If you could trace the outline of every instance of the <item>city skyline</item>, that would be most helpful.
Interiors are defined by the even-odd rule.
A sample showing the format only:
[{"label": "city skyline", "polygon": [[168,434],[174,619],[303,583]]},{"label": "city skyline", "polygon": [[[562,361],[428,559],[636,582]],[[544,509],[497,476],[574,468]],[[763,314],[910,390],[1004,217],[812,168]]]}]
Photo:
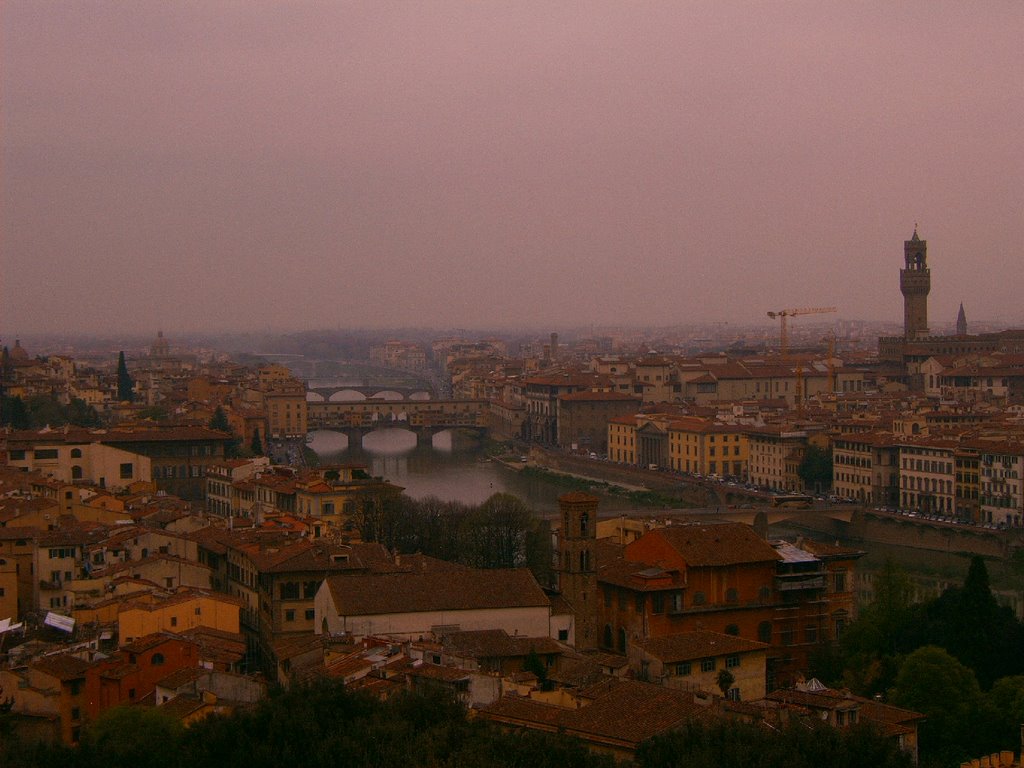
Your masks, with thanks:
[{"label": "city skyline", "polygon": [[174,333],[305,328],[666,326],[703,322],[773,325],[764,312],[788,307],[837,306],[837,317],[898,322],[902,306],[897,280],[904,242],[915,228],[929,242],[930,316],[936,330],[953,324],[961,300],[970,320],[1018,322],[1023,167],[1012,128],[1024,119],[1024,97],[1014,79],[1023,61],[1015,35],[1024,13],[1018,4],[994,3],[979,9],[933,4],[691,4],[639,8],[607,3],[570,6],[443,3],[429,6],[214,4],[196,5],[79,3],[61,8],[14,1],[6,5],[3,48],[3,241],[0,325],[6,341],[19,334],[164,329]]}]

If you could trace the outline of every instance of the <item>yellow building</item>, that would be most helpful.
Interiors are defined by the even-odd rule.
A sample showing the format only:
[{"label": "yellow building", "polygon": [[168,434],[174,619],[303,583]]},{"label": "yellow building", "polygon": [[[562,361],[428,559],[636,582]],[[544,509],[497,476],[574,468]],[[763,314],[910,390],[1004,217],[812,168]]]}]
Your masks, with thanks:
[{"label": "yellow building", "polygon": [[615,462],[636,465],[637,447],[637,431],[642,419],[635,416],[624,416],[611,419],[608,425],[608,459]]},{"label": "yellow building", "polygon": [[674,471],[745,478],[748,470],[749,442],[741,427],[721,424],[705,419],[693,417],[675,418],[667,425],[670,466]]},{"label": "yellow building", "polygon": [[[767,644],[735,636],[704,630],[697,630],[648,639],[631,645],[629,653],[630,665],[641,679],[680,689],[724,694],[731,701],[762,699],[766,691],[766,674]],[[728,682],[726,689],[721,691],[720,682]]]},{"label": "yellow building", "polygon": [[118,611],[119,645],[123,645],[137,638],[163,631],[178,633],[198,627],[205,627],[235,634],[240,633],[240,615],[241,601],[231,595],[211,593],[198,590],[182,590],[169,597],[161,597],[151,594],[126,601]]},{"label": "yellow building", "polygon": [[264,397],[265,401],[268,434],[271,439],[291,438],[300,437],[304,438],[308,431],[308,413],[306,397],[304,386],[300,385],[277,391],[267,392]]}]

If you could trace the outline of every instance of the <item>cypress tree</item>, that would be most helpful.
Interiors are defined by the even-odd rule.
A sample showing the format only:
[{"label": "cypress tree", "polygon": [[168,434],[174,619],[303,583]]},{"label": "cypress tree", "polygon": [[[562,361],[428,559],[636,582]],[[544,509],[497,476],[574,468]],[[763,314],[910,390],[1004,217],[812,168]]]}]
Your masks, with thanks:
[{"label": "cypress tree", "polygon": [[122,350],[119,354],[117,372],[117,386],[118,400],[121,402],[132,402],[134,399],[134,382],[130,376],[127,367],[124,353]]}]

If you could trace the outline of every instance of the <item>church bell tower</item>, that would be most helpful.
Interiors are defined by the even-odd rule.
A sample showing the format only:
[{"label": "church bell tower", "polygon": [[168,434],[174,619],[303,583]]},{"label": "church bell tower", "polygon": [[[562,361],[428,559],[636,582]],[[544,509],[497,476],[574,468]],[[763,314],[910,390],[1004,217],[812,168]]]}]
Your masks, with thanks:
[{"label": "church bell tower", "polygon": [[559,558],[558,575],[559,588],[563,597],[570,603],[573,609],[576,647],[581,650],[596,649],[598,645],[597,620],[597,579],[595,559],[598,497],[580,492],[571,492],[558,498],[561,518],[558,554]]},{"label": "church bell tower", "polygon": [[920,239],[915,226],[912,238],[904,243],[905,267],[900,270],[900,287],[904,297],[904,335],[908,340],[929,335],[927,311],[927,301],[930,290],[930,270],[927,265],[927,241]]}]

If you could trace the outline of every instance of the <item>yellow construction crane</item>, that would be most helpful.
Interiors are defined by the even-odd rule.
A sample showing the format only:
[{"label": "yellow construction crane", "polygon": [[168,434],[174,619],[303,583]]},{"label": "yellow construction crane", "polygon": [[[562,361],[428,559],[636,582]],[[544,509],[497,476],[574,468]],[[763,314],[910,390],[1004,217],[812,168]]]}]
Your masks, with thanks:
[{"label": "yellow construction crane", "polygon": [[814,314],[833,313],[837,311],[836,307],[806,308],[786,309],[779,311],[771,311],[767,312],[767,316],[773,319],[780,318],[780,353],[784,358],[788,353],[788,337],[787,318],[795,316]]}]

